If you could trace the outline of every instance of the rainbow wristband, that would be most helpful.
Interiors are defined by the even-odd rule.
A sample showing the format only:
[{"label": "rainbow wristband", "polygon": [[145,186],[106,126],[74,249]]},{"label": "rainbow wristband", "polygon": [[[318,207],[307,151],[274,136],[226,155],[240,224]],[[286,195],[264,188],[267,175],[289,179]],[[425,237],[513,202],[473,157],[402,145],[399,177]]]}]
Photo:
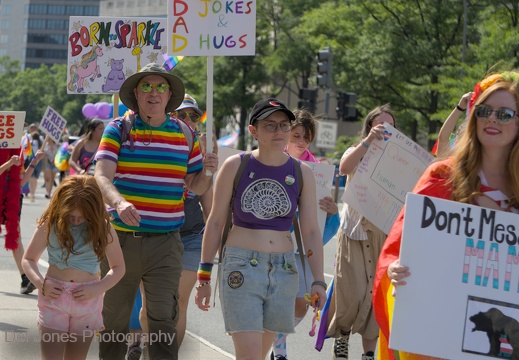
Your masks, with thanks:
[{"label": "rainbow wristband", "polygon": [[211,272],[213,267],[213,263],[204,263],[200,262],[199,264],[199,268],[197,274],[197,280],[202,283],[203,282],[209,282],[211,279]]}]

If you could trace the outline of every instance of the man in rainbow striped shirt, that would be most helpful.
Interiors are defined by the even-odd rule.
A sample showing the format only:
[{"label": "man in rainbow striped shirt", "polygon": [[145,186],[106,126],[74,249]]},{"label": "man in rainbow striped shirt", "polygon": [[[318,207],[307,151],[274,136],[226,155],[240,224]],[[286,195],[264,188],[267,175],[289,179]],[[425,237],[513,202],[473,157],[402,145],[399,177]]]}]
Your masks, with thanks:
[{"label": "man in rainbow striped shirt", "polygon": [[[130,316],[137,288],[142,280],[147,304],[147,317],[149,326],[148,349],[151,358],[178,359],[178,345],[175,337],[178,314],[178,287],[182,266],[183,247],[178,230],[184,222],[183,201],[184,183],[193,193],[202,194],[210,187],[219,160],[215,154],[208,154],[202,159],[198,140],[192,132],[185,133],[181,121],[168,115],[181,104],[185,93],[182,81],[159,65],[149,63],[138,72],[128,77],[122,85],[119,92],[121,101],[136,114],[128,134],[121,118],[115,119],[106,127],[96,156],[96,177],[113,218],[112,223],[117,232],[127,266],[127,272],[121,281],[105,294],[103,312],[105,330],[100,333],[100,359],[123,360],[127,351],[126,337],[129,331]],[[109,266],[105,259],[101,267],[102,275],[107,273]]]}]

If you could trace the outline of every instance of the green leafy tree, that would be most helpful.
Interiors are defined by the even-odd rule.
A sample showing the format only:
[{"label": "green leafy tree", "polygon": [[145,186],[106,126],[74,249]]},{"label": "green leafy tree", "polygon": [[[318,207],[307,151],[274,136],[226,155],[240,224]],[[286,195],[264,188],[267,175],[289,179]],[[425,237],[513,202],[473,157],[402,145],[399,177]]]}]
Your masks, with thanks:
[{"label": "green leafy tree", "polygon": [[[360,0],[351,0],[344,3],[330,2],[323,3],[319,8],[309,12],[303,17],[300,28],[306,30],[313,41],[332,44],[335,55],[334,60],[335,81],[337,86],[358,93],[358,104],[362,115],[375,106],[389,102],[398,113],[398,124],[412,139],[429,139],[428,146],[433,146],[428,134],[437,134],[442,109],[452,109],[453,105],[466,90],[459,80],[463,66],[461,62],[463,5],[460,1],[421,0],[412,2],[380,0],[367,2]],[[458,83],[453,92],[451,88],[446,88],[447,80],[457,79]]]}]

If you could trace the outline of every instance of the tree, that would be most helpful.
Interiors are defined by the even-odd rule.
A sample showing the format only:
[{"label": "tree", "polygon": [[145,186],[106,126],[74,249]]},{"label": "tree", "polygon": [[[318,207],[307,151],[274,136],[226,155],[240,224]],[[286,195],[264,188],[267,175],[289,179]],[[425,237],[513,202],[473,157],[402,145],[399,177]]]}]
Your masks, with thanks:
[{"label": "tree", "polygon": [[21,71],[17,65],[18,61],[13,61],[4,56],[0,61],[0,70],[4,70],[0,75],[0,97],[2,105],[2,110],[26,111],[26,122],[31,123],[40,121],[47,107],[50,106],[66,119],[68,127],[80,127],[85,119],[82,113],[82,108],[85,103],[89,102],[110,101],[108,96],[95,94],[85,95],[79,95],[67,94],[66,83],[66,76],[67,66],[63,64],[56,64],[51,67],[42,64],[39,68]]}]

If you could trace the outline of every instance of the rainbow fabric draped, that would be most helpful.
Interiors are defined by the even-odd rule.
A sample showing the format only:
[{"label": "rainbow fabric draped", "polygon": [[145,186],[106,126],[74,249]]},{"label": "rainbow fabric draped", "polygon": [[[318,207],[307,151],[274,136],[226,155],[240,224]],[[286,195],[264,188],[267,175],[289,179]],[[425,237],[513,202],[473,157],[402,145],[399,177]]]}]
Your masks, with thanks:
[{"label": "rainbow fabric draped", "polygon": [[[429,356],[414,354],[402,351],[389,349],[389,342],[391,325],[393,317],[394,297],[392,294],[393,288],[387,275],[387,270],[390,264],[399,258],[404,219],[405,205],[397,218],[385,242],[378,261],[377,266],[373,292],[373,307],[377,322],[380,328],[378,348],[378,359],[385,360],[419,360],[436,359]],[[419,180],[412,193],[425,195],[438,198],[449,199],[453,190],[445,183],[450,170],[451,160],[449,159],[443,161],[439,161],[430,165]]]}]

